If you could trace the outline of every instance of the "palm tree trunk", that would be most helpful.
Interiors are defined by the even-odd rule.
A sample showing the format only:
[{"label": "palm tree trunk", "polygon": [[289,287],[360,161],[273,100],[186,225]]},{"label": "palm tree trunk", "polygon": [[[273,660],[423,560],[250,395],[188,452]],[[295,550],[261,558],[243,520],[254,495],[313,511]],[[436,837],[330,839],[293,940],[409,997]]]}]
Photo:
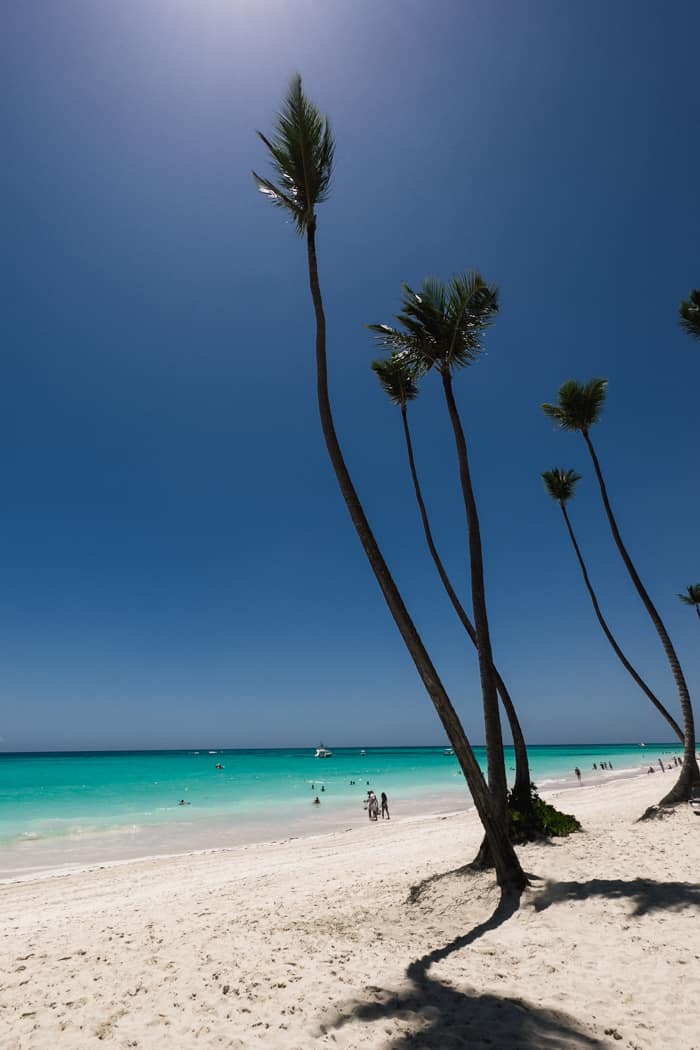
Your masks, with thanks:
[{"label": "palm tree trunk", "polygon": [[[417,473],[406,407],[402,404],[401,411],[404,435],[410,471],[427,545],[442,584],[463,627],[474,646],[478,648],[476,631],[452,585],[435,545]],[[528,755],[524,737],[514,705],[504,682],[497,669],[494,667],[497,688],[503,708],[507,716],[513,740],[516,768],[514,792],[521,806],[530,804],[530,793],[531,781]]]},{"label": "palm tree trunk", "polygon": [[610,503],[598,459],[588,433],[585,429],[582,433],[592,460],[607,517],[615,543],[635,588],[656,630],[667,658],[678,691],[684,726],[684,757],[680,775],[675,785],[659,804],[669,806],[688,799],[694,788],[700,785],[700,774],[695,755],[696,744],[693,712],[689,692],[681,666],[670,638],[658,613],[641,581],[622,541]]},{"label": "palm tree trunk", "polygon": [[466,442],[454,397],[449,369],[445,367],[441,372],[447,407],[454,434],[467,521],[473,612],[477,638],[477,647],[483,704],[489,787],[497,811],[505,820],[507,788],[501,727],[486,605],[482,552],[479,521],[470,473]]},{"label": "palm tree trunk", "polygon": [[668,710],[658,699],[627,659],[614,638],[602,614],[574,533],[568,515],[565,504],[560,501],[560,506],[571,541],[598,621],[610,645],[620,661],[636,683],[642,690],[682,742],[684,742],[684,736],[683,731]]},{"label": "palm tree trunk", "polygon": [[324,439],[336,478],[358,537],[393,618],[434,706],[462,768],[492,851],[498,883],[504,896],[519,895],[528,882],[509,838],[506,818],[494,804],[473,751],[448,695],[433,665],[387,566],[371,530],[346,466],[336,434],[328,392],[325,318],[319,282],[315,242],[315,218],[307,226],[307,250],[309,281],[316,323],[315,351],[316,355],[318,407]]}]

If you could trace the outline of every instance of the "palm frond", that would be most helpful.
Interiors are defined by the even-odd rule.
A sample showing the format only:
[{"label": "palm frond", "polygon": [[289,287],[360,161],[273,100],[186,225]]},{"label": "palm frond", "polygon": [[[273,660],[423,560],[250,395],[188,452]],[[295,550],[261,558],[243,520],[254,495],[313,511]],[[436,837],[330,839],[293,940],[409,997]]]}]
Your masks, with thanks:
[{"label": "palm frond", "polygon": [[253,172],[253,178],[257,188],[277,206],[285,208],[293,218],[298,233],[302,235],[314,217],[316,205],[327,199],[330,189],[335,147],[329,121],[303,93],[301,78],[298,74],[293,77],[282,107],[276,118],[274,134],[270,140],[259,131],[259,137],[268,150],[272,167],[277,176],[276,182],[266,179]]},{"label": "palm frond", "polygon": [[608,380],[601,378],[594,378],[583,384],[573,380],[568,380],[559,388],[557,405],[545,403],[541,406],[544,413],[555,422],[560,429],[568,431],[580,431],[585,433],[599,420],[605,400]]},{"label": "palm frond", "polygon": [[418,386],[416,382],[416,371],[408,354],[400,351],[387,359],[379,359],[372,362],[371,367],[376,374],[382,388],[392,402],[402,407],[418,396]]},{"label": "palm frond", "polygon": [[686,589],[686,593],[679,593],[677,596],[681,601],[690,606],[696,606],[700,605],[700,583],[689,585]]},{"label": "palm frond", "polygon": [[477,357],[482,348],[482,336],[498,308],[496,287],[486,284],[478,273],[471,271],[452,278],[447,285],[433,277],[425,278],[417,292],[407,284],[403,283],[400,310],[396,317],[398,328],[387,325],[369,325],[379,346],[391,350],[404,350],[410,353],[421,371],[426,372],[433,368],[448,369],[469,364]]},{"label": "palm frond", "polygon": [[679,323],[682,329],[689,335],[700,340],[700,290],[694,289],[690,291],[688,299],[681,302],[679,306]]},{"label": "palm frond", "polygon": [[574,494],[577,483],[582,479],[573,469],[554,468],[552,470],[546,471],[541,474],[545,489],[550,497],[562,504],[568,501]]}]

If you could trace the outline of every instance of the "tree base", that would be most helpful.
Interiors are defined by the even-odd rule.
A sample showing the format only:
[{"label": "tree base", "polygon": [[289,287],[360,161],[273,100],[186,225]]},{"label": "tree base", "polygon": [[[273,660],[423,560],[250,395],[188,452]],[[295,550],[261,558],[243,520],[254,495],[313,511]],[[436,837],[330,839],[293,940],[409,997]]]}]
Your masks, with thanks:
[{"label": "tree base", "polygon": [[[564,837],[581,830],[581,824],[573,815],[564,813],[542,800],[537,793],[536,787],[533,783],[530,787],[529,795],[513,790],[508,794],[509,838],[515,845],[531,841],[541,841],[554,837]],[[486,838],[484,837],[475,858],[466,866],[470,871],[486,871],[494,868],[493,858]]]}]

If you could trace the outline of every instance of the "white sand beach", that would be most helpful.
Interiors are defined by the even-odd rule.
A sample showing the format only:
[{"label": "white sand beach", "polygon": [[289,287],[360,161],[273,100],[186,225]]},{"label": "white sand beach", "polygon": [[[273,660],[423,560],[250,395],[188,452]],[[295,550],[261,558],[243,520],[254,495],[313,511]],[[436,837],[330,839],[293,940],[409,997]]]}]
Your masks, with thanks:
[{"label": "white sand beach", "polygon": [[[578,814],[586,831],[553,844],[522,847],[521,857],[533,881],[516,913],[497,913],[498,893],[491,876],[454,873],[474,854],[480,834],[474,813],[393,821],[311,838],[125,863],[5,885],[0,891],[0,1047],[4,1050],[99,1047],[181,1048],[316,1047],[448,1050],[453,1047],[538,1049],[623,1047],[633,1049],[700,1050],[700,818],[686,805],[666,819],[637,824],[634,819],[670,785],[671,772],[559,793],[559,805]],[[411,887],[430,879],[414,903],[408,903]]]}]

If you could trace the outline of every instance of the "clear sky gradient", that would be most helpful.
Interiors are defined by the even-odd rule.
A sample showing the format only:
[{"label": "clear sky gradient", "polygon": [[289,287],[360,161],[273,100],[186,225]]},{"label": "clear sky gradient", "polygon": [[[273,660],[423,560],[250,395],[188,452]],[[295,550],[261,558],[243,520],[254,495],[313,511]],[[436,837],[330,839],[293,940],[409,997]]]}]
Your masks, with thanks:
[{"label": "clear sky gradient", "polygon": [[[338,146],[332,199],[319,210],[319,259],[328,317],[332,398],[347,459],[376,534],[474,742],[483,742],[475,655],[460,632],[426,555],[406,468],[398,414],[382,396],[368,365],[375,354],[364,323],[392,320],[402,283],[473,267],[501,287],[502,309],[479,362],[457,378],[481,517],[494,651],[531,743],[668,739],[665,725],[616,662],[592,615],[557,507],[544,495],[538,474],[551,466],[575,467],[584,477],[570,511],[608,618],[628,654],[677,714],[673,685],[657,640],[612,545],[581,438],[555,432],[538,407],[568,378],[609,377],[608,407],[594,435],[627,545],[677,644],[692,692],[700,696],[700,622],[674,595],[700,578],[697,414],[700,350],[676,325],[677,301],[700,283],[699,4],[512,2],[377,0],[118,0],[25,1],[6,8],[2,38],[2,315],[0,583],[0,749],[336,744],[442,743],[443,733],[370,575],[327,462],[314,403],[312,322],[303,241],[253,188],[249,169],[267,170],[256,128],[268,131],[293,71],[332,121]],[[412,410],[416,453],[439,545],[462,593],[467,594],[465,528],[450,434],[434,378]]]}]

